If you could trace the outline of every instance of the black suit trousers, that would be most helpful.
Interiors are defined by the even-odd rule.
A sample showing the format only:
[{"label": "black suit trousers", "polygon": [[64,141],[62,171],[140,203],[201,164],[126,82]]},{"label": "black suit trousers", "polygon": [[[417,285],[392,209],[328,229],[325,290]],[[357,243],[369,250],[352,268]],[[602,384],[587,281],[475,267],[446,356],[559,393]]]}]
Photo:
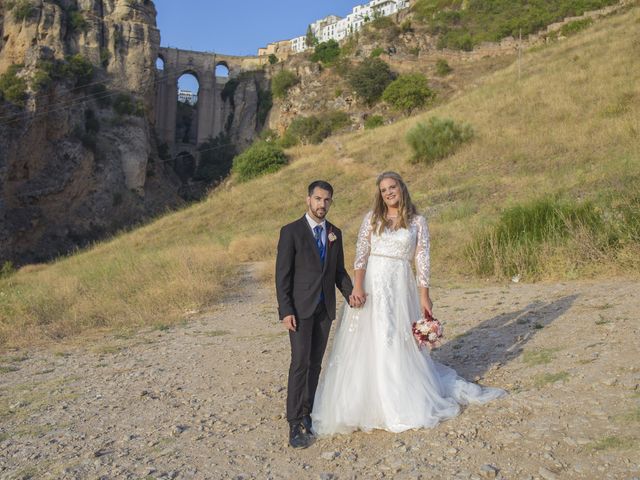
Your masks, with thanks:
[{"label": "black suit trousers", "polygon": [[297,319],[297,330],[289,333],[291,348],[291,362],[289,371],[287,403],[287,419],[290,424],[299,423],[303,416],[311,413],[320,373],[322,360],[327,344],[332,321],[329,317],[324,302],[320,302],[310,318]]}]

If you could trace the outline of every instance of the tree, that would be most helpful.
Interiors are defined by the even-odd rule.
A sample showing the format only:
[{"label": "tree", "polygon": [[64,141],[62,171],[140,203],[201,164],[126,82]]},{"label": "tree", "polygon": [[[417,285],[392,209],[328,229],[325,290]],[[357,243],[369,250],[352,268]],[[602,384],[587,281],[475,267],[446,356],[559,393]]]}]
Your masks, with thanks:
[{"label": "tree", "polygon": [[269,54],[268,59],[269,63],[272,65],[278,63],[279,59],[278,58],[275,54]]},{"label": "tree", "polygon": [[368,58],[354,68],[349,76],[348,81],[359,97],[363,99],[368,106],[373,105],[380,97],[389,83],[391,83],[395,77],[388,64],[378,58]]},{"label": "tree", "polygon": [[428,82],[426,77],[419,73],[402,74],[387,86],[382,95],[382,99],[396,109],[402,111],[409,116],[414,109],[423,107],[427,102],[435,96],[434,92],[428,87]]},{"label": "tree", "polygon": [[330,64],[334,62],[340,55],[340,48],[338,43],[335,39],[331,39],[326,42],[323,42],[317,45],[316,46],[314,52],[311,57],[311,61],[317,62],[321,62],[325,64]]},{"label": "tree", "polygon": [[308,25],[308,26],[305,39],[305,43],[308,48],[314,47],[314,46],[318,44],[318,41],[314,34],[312,30],[311,25]]}]

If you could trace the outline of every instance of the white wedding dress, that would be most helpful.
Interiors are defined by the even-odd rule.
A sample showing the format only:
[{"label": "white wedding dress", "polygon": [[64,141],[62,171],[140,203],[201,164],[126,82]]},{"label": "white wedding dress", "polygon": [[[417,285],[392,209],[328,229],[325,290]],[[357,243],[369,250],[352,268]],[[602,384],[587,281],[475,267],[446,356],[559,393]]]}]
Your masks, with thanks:
[{"label": "white wedding dress", "polygon": [[[378,236],[371,225],[371,211],[364,218],[357,240],[355,269],[366,269],[364,288],[368,296],[365,305],[358,309],[346,307],[334,337],[333,346],[316,393],[312,414],[314,430],[319,435],[324,435],[381,429],[396,432],[423,427],[430,427],[459,413],[461,404],[483,403],[506,394],[502,389],[482,387],[459,377],[453,369],[432,360],[427,347],[419,348],[412,334],[412,323],[422,317],[416,279],[420,286],[428,287],[430,269],[429,256],[429,234],[425,217],[414,216],[408,229],[384,230]],[[415,258],[417,276],[410,265]]]}]

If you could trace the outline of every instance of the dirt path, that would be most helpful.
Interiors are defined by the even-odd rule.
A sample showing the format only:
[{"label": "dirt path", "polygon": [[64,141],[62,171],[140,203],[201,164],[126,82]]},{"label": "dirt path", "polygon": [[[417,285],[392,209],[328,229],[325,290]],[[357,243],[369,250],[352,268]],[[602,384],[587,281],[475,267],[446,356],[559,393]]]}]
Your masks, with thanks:
[{"label": "dirt path", "polygon": [[182,326],[104,338],[98,343],[4,354],[0,362],[0,478],[112,479],[177,478],[279,478],[346,479],[354,478],[461,479],[495,478],[516,479],[640,479],[640,284],[628,282],[513,285],[484,288],[433,289],[437,315],[445,321],[447,341],[434,356],[468,378],[510,390],[510,396],[487,405],[469,407],[458,417],[431,429],[394,434],[380,431],[321,439],[303,452],[287,448],[287,427],[284,414],[289,347],[287,338],[278,321],[272,293],[255,282],[248,267],[243,291],[215,310]]}]

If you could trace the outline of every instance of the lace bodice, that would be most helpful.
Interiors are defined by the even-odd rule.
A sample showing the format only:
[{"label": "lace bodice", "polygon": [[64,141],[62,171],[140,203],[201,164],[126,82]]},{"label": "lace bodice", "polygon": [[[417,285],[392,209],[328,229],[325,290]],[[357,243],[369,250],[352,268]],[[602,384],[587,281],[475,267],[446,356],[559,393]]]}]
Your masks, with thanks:
[{"label": "lace bodice", "polygon": [[402,259],[409,261],[415,259],[416,276],[418,287],[429,287],[430,273],[430,246],[428,226],[425,217],[417,215],[412,218],[408,229],[401,228],[397,230],[383,229],[379,235],[375,233],[371,220],[373,212],[369,211],[365,216],[359,231],[356,247],[356,255],[354,266],[356,270],[366,269],[369,257],[371,254]]}]

